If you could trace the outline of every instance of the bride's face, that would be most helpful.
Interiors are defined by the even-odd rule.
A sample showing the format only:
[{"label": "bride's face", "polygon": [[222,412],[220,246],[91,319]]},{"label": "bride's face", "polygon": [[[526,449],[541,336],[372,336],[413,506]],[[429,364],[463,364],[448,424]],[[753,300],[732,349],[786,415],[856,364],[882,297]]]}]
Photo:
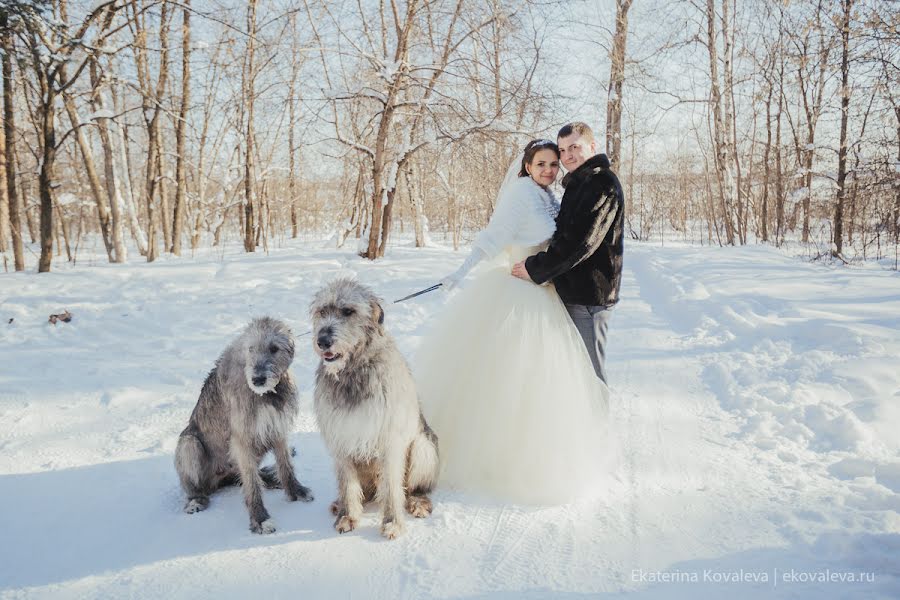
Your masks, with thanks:
[{"label": "bride's face", "polygon": [[558,175],[560,166],[558,157],[552,149],[546,148],[536,152],[531,163],[526,165],[526,170],[535,182],[544,187],[551,185],[556,179]]}]

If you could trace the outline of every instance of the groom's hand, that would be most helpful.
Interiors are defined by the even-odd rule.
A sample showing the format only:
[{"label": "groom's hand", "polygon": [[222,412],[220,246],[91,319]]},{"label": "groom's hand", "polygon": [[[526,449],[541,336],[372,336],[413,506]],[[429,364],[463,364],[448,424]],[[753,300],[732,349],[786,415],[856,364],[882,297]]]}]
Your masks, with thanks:
[{"label": "groom's hand", "polygon": [[520,261],[513,266],[512,271],[512,275],[521,279],[531,282],[532,280],[525,266],[525,261]]}]

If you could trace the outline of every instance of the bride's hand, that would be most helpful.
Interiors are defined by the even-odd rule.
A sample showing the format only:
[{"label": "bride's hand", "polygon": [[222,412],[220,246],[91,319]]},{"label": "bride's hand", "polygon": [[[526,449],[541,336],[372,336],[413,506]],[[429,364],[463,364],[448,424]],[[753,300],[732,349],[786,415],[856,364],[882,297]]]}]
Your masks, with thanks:
[{"label": "bride's hand", "polygon": [[459,283],[460,278],[454,274],[453,275],[449,275],[440,280],[441,285],[440,289],[445,292],[449,292],[453,290]]}]

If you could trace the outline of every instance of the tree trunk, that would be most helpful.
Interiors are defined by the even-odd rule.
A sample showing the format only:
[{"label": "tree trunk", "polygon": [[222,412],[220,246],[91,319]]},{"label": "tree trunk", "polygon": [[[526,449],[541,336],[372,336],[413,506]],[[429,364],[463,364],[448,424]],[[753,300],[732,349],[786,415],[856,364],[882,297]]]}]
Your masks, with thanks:
[{"label": "tree trunk", "polygon": [[298,100],[296,96],[297,82],[302,61],[302,55],[299,51],[295,16],[292,12],[290,17],[292,57],[291,77],[289,83],[289,91],[288,95],[289,109],[288,147],[289,155],[289,192],[291,231],[291,237],[295,239],[298,235],[299,229],[297,206],[296,173],[296,154],[295,133],[297,116],[296,115],[296,107]]},{"label": "tree trunk", "polygon": [[[413,210],[415,243],[415,247],[420,248],[427,246],[427,220],[425,214],[425,198],[422,189],[421,179],[415,177],[415,172],[412,167],[408,167],[405,171],[406,175],[406,181],[411,203]],[[418,179],[418,186],[414,183]]]},{"label": "tree trunk", "polygon": [[774,91],[774,83],[770,77],[767,83],[769,87],[766,100],[766,142],[764,150],[764,174],[761,204],[760,231],[761,241],[768,242],[768,209],[769,191],[771,175],[770,159],[772,144],[772,120],[771,115],[772,99]]},{"label": "tree trunk", "polygon": [[381,228],[381,237],[378,249],[377,257],[383,257],[385,253],[391,230],[392,224],[392,214],[394,203],[394,197],[397,189],[395,188],[386,191],[387,201],[383,208]]},{"label": "tree trunk", "polygon": [[148,219],[147,229],[148,233],[148,249],[146,257],[147,262],[154,262],[157,256],[157,244],[156,240],[157,224],[156,208],[154,202],[158,180],[157,171],[159,163],[157,159],[158,145],[157,138],[158,134],[157,119],[153,118],[148,126],[148,148],[145,177],[144,198],[146,204]]},{"label": "tree trunk", "polygon": [[183,0],[182,51],[182,89],[180,109],[176,129],[176,192],[172,231],[172,243],[171,252],[179,257],[181,253],[181,241],[186,209],[186,181],[185,170],[186,166],[185,151],[185,137],[187,114],[190,98],[190,46],[191,40],[190,17],[190,0]]},{"label": "tree trunk", "polygon": [[148,215],[148,238],[147,263],[155,260],[158,253],[156,239],[157,228],[162,224],[164,253],[168,248],[165,233],[168,229],[169,215],[164,202],[161,202],[163,213],[158,216],[155,200],[162,173],[162,141],[160,137],[160,115],[162,111],[162,101],[166,92],[168,77],[168,58],[169,2],[163,2],[160,10],[159,31],[160,60],[156,84],[151,83],[146,30],[137,14],[137,8],[132,6],[136,28],[135,51],[135,62],[142,95],[142,110],[147,132],[147,154],[144,191]]},{"label": "tree trunk", "polygon": [[91,61],[90,72],[94,93],[92,97],[92,105],[96,114],[100,115],[96,119],[104,157],[104,170],[106,181],[107,194],[111,216],[111,237],[114,250],[113,254],[114,258],[113,262],[124,263],[127,257],[127,250],[123,236],[124,218],[122,212],[124,204],[121,191],[122,184],[115,163],[113,145],[109,129],[107,105],[103,91],[103,84],[96,61]]},{"label": "tree trunk", "polygon": [[[82,156],[85,171],[97,211],[98,218],[102,236],[107,253],[110,262],[118,262],[115,257],[110,228],[110,217],[96,168],[92,149],[84,128],[79,126],[81,120],[73,99],[68,93],[62,93],[62,99],[67,115],[72,126],[75,130],[75,137]],[[64,68],[60,70],[63,79],[67,79]]]},{"label": "tree trunk", "polygon": [[171,225],[173,220],[169,202],[169,183],[171,179],[166,172],[165,147],[165,142],[162,135],[158,135],[157,140],[158,147],[157,156],[158,165],[157,169],[160,204],[160,223],[162,228],[163,240],[163,252],[168,252],[172,246],[171,229]]},{"label": "tree trunk", "polygon": [[[710,65],[711,93],[711,102],[713,114],[715,157],[714,163],[720,186],[720,204],[726,232],[726,240],[729,245],[735,245],[734,226],[732,216],[736,193],[734,175],[734,163],[726,137],[727,125],[722,114],[722,98],[719,87],[718,58],[716,35],[716,17],[714,0],[707,0],[707,43]],[[726,3],[730,0],[722,0]]]},{"label": "tree trunk", "polygon": [[[403,161],[404,157],[389,158],[388,147],[388,138],[395,118],[397,97],[408,75],[402,68],[395,72],[387,93],[377,132],[372,165],[373,192],[372,196],[368,245],[364,257],[370,259],[375,259],[383,256],[389,239],[392,209],[392,201],[396,187],[396,179],[398,171],[402,166],[398,161]],[[418,7],[418,1],[410,0],[407,5],[406,20],[402,26],[397,22],[397,45],[394,57],[397,64],[403,64],[409,59],[408,46],[415,13]]]},{"label": "tree trunk", "polygon": [[727,161],[725,168],[725,189],[732,203],[727,223],[733,219],[732,223],[740,243],[744,244],[746,235],[743,216],[743,206],[746,201],[742,196],[740,159],[737,153],[734,90],[733,62],[734,46],[732,37],[733,29],[733,21],[731,16],[730,3],[736,0],[722,0],[722,11],[721,16],[723,47],[723,83],[722,94],[723,116],[723,136],[725,147],[725,157]]},{"label": "tree trunk", "polygon": [[[3,130],[2,134],[5,144],[5,175],[6,197],[9,209],[9,222],[14,259],[14,267],[16,271],[24,271],[24,247],[22,237],[22,229],[20,205],[20,200],[17,184],[15,129],[12,78],[12,51],[11,36],[4,33],[2,37],[2,67],[3,89]],[[0,11],[0,31],[7,32],[8,16],[5,11]]]},{"label": "tree trunk", "polygon": [[4,268],[8,269],[5,254],[8,250],[9,246],[8,231],[9,233],[9,209],[6,160],[6,148],[5,137],[0,131],[0,254],[4,254]]},{"label": "tree trunk", "polygon": [[[62,209],[58,203],[54,206],[57,218],[56,222],[57,240],[58,248],[60,248],[59,243],[60,233],[63,241],[62,247],[65,249],[68,262],[73,262],[74,260],[70,239],[70,228],[64,217]],[[60,254],[58,249],[58,255]]]},{"label": "tree trunk", "polygon": [[616,0],[616,24],[611,55],[611,59],[607,106],[606,137],[606,148],[608,157],[613,168],[617,168],[621,155],[621,133],[622,99],[623,84],[625,76],[625,64],[628,21],[628,12],[633,0]]},{"label": "tree trunk", "polygon": [[780,64],[778,81],[779,89],[777,107],[774,149],[775,155],[775,207],[776,211],[775,228],[775,242],[776,246],[780,246],[782,242],[784,234],[784,205],[785,199],[784,190],[782,156],[781,131],[784,96],[782,87],[783,83],[784,69],[783,58],[780,58]]},{"label": "tree trunk", "polygon": [[[141,255],[146,257],[149,252],[149,244],[145,233],[139,221],[138,206],[135,197],[132,182],[126,137],[124,125],[112,119],[108,119],[108,125],[112,126],[112,133],[111,147],[113,159],[113,170],[117,173],[130,231]],[[119,112],[123,112],[119,104],[119,99],[113,87],[111,89],[113,96],[112,106]],[[102,90],[99,97],[103,98]]]},{"label": "tree trunk", "polygon": [[256,238],[254,212],[255,208],[254,179],[254,100],[254,58],[256,27],[256,12],[257,0],[249,0],[247,12],[248,37],[246,63],[244,69],[244,78],[242,86],[244,101],[247,110],[245,128],[244,200],[244,248],[246,252],[255,252]]},{"label": "tree trunk", "polygon": [[837,194],[833,230],[833,256],[838,257],[842,255],[843,233],[843,220],[844,202],[846,195],[847,130],[850,98],[849,75],[849,37],[851,13],[854,0],[841,0],[844,18],[841,27],[842,50],[841,69],[842,82],[841,87],[841,116],[840,141],[838,157]]},{"label": "tree trunk", "polygon": [[38,272],[49,272],[52,260],[54,227],[52,190],[53,180],[53,169],[56,156],[55,105],[55,96],[52,91],[53,82],[49,82],[46,94],[42,100],[45,104],[42,108],[41,122],[42,136],[42,155],[38,181],[39,185],[40,207],[40,237],[41,251],[38,267]]}]

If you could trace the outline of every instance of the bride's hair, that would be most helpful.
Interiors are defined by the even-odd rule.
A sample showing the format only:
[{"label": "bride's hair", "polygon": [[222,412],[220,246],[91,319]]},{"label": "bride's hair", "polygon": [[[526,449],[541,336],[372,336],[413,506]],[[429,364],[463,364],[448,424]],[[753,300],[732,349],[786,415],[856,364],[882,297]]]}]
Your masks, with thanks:
[{"label": "bride's hair", "polygon": [[543,149],[550,149],[556,154],[557,159],[561,155],[557,144],[551,140],[547,139],[536,139],[529,142],[525,147],[520,170],[518,176],[523,177],[530,176],[525,166],[532,162],[536,153]]}]

